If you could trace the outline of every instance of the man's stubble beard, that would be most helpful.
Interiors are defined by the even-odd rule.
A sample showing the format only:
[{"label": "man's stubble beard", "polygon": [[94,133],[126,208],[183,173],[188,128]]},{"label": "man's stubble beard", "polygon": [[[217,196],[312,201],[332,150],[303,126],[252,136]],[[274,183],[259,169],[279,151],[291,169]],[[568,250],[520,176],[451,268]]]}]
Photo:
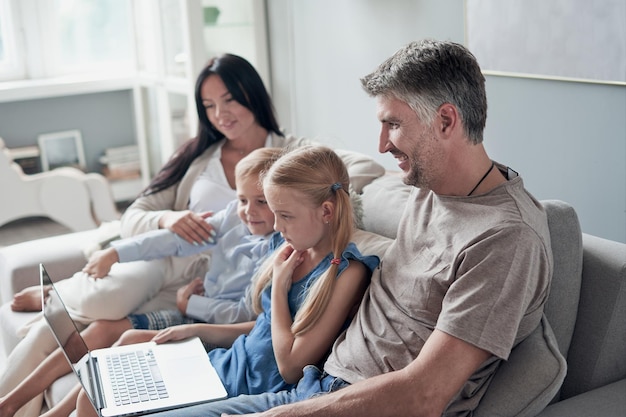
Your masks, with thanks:
[{"label": "man's stubble beard", "polygon": [[409,157],[410,165],[409,169],[403,179],[405,184],[414,186],[418,188],[427,189],[432,189],[435,171],[435,164],[443,159],[441,157],[441,152],[439,148],[435,146],[437,140],[430,130],[425,132],[417,139],[417,143],[424,145],[428,144],[428,146],[415,147]]}]

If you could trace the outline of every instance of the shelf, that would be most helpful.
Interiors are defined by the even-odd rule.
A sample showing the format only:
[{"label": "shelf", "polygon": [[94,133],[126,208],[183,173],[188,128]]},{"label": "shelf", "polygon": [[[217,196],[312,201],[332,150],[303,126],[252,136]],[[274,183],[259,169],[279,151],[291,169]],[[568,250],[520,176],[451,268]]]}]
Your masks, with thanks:
[{"label": "shelf", "polygon": [[123,75],[81,76],[72,76],[41,79],[0,82],[0,102],[6,102],[46,98],[68,96],[66,95],[97,93],[110,91],[129,90],[137,83],[136,76],[128,74]]}]

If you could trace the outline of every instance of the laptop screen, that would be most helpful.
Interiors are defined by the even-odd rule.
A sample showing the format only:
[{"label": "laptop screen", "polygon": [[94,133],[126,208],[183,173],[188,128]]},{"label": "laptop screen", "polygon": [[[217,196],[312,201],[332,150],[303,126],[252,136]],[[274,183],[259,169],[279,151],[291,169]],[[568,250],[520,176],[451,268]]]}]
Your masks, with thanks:
[{"label": "laptop screen", "polygon": [[[94,395],[93,385],[94,383],[90,370],[86,368],[91,366],[89,359],[89,351],[85,342],[68,312],[43,264],[40,264],[40,278],[42,302],[42,308],[44,317],[47,322],[52,333],[71,366],[75,374],[86,392],[89,399],[98,413],[100,414],[98,405],[99,403]],[[44,291],[47,286],[49,291]]]},{"label": "laptop screen", "polygon": [[42,303],[44,315],[53,333],[59,344],[63,349],[70,362],[74,364],[78,362],[82,357],[88,353],[88,348],[79,333],[74,322],[68,314],[62,301],[59,297],[49,276],[43,265],[40,265],[40,272],[42,289],[48,285],[50,289],[46,295],[42,290]]}]

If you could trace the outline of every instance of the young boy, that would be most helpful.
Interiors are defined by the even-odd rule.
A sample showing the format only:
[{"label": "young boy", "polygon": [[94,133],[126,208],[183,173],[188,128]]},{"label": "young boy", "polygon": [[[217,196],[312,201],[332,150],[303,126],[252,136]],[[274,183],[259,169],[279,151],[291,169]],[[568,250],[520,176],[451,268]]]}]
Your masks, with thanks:
[{"label": "young boy", "polygon": [[133,328],[152,329],[168,327],[173,325],[197,321],[212,323],[232,323],[253,320],[256,316],[246,298],[245,292],[254,274],[269,253],[269,238],[274,231],[274,216],[267,205],[258,177],[279,155],[282,150],[275,148],[262,148],[253,152],[238,163],[235,172],[238,199],[229,203],[225,209],[206,219],[212,230],[213,238],[204,244],[191,244],[169,230],[158,230],[142,234],[135,237],[112,242],[111,247],[94,254],[83,270],[96,278],[106,276],[114,263],[161,258],[167,256],[186,256],[210,250],[211,254],[210,266],[203,280],[197,277],[177,292],[178,312],[164,311],[129,316]]}]

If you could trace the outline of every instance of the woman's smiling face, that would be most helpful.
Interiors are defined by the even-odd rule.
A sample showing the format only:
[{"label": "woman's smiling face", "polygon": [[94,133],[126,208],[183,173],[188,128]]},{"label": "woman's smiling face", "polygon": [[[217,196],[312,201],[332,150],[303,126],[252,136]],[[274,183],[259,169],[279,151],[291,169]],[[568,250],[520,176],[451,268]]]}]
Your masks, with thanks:
[{"label": "woman's smiling face", "polygon": [[228,139],[233,140],[246,136],[246,134],[259,126],[253,113],[247,108],[235,100],[226,87],[220,76],[216,75],[210,75],[202,84],[201,91],[202,103],[206,111],[207,116],[212,125]]}]

